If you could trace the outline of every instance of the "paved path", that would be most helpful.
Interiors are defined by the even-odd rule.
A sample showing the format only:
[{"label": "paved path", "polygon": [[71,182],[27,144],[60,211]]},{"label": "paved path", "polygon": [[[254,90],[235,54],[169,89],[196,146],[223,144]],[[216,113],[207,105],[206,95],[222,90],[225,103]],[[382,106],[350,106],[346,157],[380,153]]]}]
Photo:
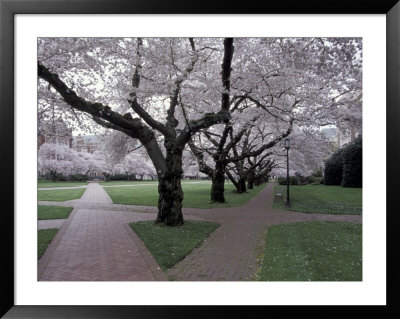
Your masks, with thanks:
[{"label": "paved path", "polygon": [[38,220],[38,229],[57,229],[61,228],[61,227],[66,220],[67,219],[53,219],[49,220]]},{"label": "paved path", "polygon": [[[155,218],[148,214],[143,217],[140,213],[134,218],[125,216],[124,212],[99,209],[95,208],[75,208],[60,229],[53,241],[39,261],[38,268],[38,278],[42,281],[141,281],[166,280],[165,274],[161,271],[156,263],[132,230],[126,224],[131,221]],[[79,203],[84,203],[89,206],[93,203],[112,206],[112,201],[100,185],[92,182],[79,200],[69,201],[75,203],[79,207]]]},{"label": "paved path", "polygon": [[201,216],[207,220],[218,222],[222,224],[217,230],[212,233],[200,247],[194,250],[181,262],[177,264],[168,271],[169,280],[194,281],[217,281],[222,280],[227,281],[254,280],[257,270],[261,263],[260,258],[263,252],[266,232],[269,226],[282,223],[319,220],[330,221],[347,221],[361,223],[361,215],[343,215],[309,214],[276,210],[272,208],[272,196],[274,183],[270,182],[264,190],[242,207],[209,210],[201,213],[191,212],[196,216]]},{"label": "paved path", "polygon": [[[166,276],[159,268],[154,259],[135,233],[129,227],[127,223],[142,220],[155,220],[157,208],[153,207],[113,204],[108,195],[98,183],[90,183],[81,199],[62,202],[50,202],[42,201],[38,204],[49,205],[74,206],[74,209],[39,262],[38,273],[39,280],[86,280],[106,281],[167,280]],[[210,209],[184,209],[184,218],[219,222],[221,226],[208,237],[200,247],[194,250],[182,261],[167,271],[168,280],[193,281],[216,281],[221,280],[228,281],[253,280],[260,265],[266,232],[269,226],[282,223],[322,220],[327,221],[345,221],[362,223],[362,215],[352,215],[309,214],[272,209],[272,196],[274,183],[272,182],[247,204],[241,207]]]}]

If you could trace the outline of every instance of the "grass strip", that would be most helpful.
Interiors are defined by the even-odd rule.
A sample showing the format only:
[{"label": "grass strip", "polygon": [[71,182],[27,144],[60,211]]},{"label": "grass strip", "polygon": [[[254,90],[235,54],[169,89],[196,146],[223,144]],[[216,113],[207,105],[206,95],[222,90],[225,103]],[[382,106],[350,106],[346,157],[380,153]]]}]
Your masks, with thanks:
[{"label": "grass strip", "polygon": [[50,206],[38,205],[38,220],[60,219],[67,219],[72,211],[74,207],[56,206]]},{"label": "grass strip", "polygon": [[86,186],[89,184],[86,182],[54,182],[46,180],[38,180],[38,188],[48,188],[67,187],[73,187],[82,186]]},{"label": "grass strip", "polygon": [[185,221],[185,224],[181,226],[171,227],[159,224],[155,224],[154,221],[144,221],[129,223],[130,227],[133,229],[149,250],[161,268],[161,269],[165,271],[183,259],[195,248],[201,245],[201,244],[209,235],[212,232],[219,227],[219,223],[200,221]]},{"label": "grass strip", "polygon": [[65,201],[69,200],[78,199],[82,196],[86,189],[84,188],[80,188],[76,189],[71,189],[65,190],[67,189],[59,190],[38,190],[38,200],[41,201]]},{"label": "grass strip", "polygon": [[43,230],[38,230],[38,260],[42,256],[44,252],[47,248],[57,233],[58,231],[58,229],[41,229]]}]

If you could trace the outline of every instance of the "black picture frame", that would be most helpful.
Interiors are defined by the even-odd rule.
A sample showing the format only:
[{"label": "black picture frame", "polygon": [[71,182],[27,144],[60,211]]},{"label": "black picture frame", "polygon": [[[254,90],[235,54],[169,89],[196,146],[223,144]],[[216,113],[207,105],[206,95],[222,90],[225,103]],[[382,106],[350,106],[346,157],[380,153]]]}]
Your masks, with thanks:
[{"label": "black picture frame", "polygon": [[[386,1],[366,0],[286,1],[270,1],[258,2],[251,0],[241,3],[204,0],[199,2],[176,0],[169,1],[155,0],[138,0],[134,1],[122,0],[60,0],[46,1],[0,0],[1,39],[0,104],[0,164],[3,178],[7,183],[7,187],[2,190],[2,229],[0,233],[3,248],[1,253],[0,314],[6,318],[133,318],[179,317],[202,318],[211,316],[226,317],[230,315],[248,316],[260,313],[271,316],[294,315],[298,317],[319,315],[341,317],[352,317],[369,314],[373,317],[388,318],[399,316],[399,310],[396,292],[399,285],[398,264],[396,260],[396,246],[399,242],[396,198],[397,192],[395,183],[399,180],[398,164],[400,160],[399,154],[400,106],[399,66],[400,30],[400,3],[396,0]],[[387,306],[312,306],[292,306],[288,307],[270,306],[105,306],[16,306],[14,302],[14,189],[14,61],[14,15],[19,14],[38,14],[48,14],[127,14],[131,13],[138,14],[229,14],[233,13],[262,14],[385,14],[387,21],[386,37],[387,43],[387,123],[386,140],[387,152],[386,156],[387,196],[386,210],[387,226]]]}]

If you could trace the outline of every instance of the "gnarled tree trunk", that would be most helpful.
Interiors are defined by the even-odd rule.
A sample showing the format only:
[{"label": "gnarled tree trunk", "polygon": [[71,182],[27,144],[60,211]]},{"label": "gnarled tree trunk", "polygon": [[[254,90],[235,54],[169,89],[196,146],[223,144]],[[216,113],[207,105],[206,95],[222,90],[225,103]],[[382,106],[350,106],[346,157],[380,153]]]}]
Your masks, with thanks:
[{"label": "gnarled tree trunk", "polygon": [[217,162],[216,165],[214,172],[212,176],[211,198],[211,201],[216,202],[224,203],[225,201],[224,193],[225,171],[225,167],[224,163]]},{"label": "gnarled tree trunk", "polygon": [[251,170],[248,175],[248,189],[253,189],[254,186],[255,174],[254,170]]},{"label": "gnarled tree trunk", "polygon": [[165,173],[161,176],[159,176],[159,181],[158,190],[159,194],[158,207],[158,214],[156,219],[156,223],[164,223],[169,226],[174,226],[183,225],[184,223],[182,211],[182,207],[183,193],[181,183],[181,177],[183,172],[182,165],[182,152],[171,151],[167,151],[166,162],[167,165]]},{"label": "gnarled tree trunk", "polygon": [[239,177],[237,189],[238,193],[242,193],[246,192],[247,188],[246,187],[246,179],[242,177]]}]

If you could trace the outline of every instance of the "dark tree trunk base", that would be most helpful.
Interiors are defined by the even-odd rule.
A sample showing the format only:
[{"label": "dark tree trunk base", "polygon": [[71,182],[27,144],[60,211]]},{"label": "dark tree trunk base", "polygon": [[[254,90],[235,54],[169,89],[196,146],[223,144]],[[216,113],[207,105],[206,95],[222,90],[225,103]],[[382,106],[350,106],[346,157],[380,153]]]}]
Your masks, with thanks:
[{"label": "dark tree trunk base", "polygon": [[160,176],[158,188],[159,195],[158,208],[158,214],[155,223],[163,223],[168,226],[178,226],[184,224],[182,209],[183,193],[181,185],[182,167],[182,153],[177,154],[173,153],[171,155],[167,155],[167,170],[164,176]]},{"label": "dark tree trunk base", "polygon": [[214,171],[212,178],[211,197],[211,201],[214,202],[225,203],[224,191],[225,175],[225,168],[223,164],[219,166],[217,162],[215,173]]},{"label": "dark tree trunk base", "polygon": [[240,178],[237,185],[237,192],[241,194],[242,193],[246,192],[247,191],[246,184],[246,180],[242,178]]}]

